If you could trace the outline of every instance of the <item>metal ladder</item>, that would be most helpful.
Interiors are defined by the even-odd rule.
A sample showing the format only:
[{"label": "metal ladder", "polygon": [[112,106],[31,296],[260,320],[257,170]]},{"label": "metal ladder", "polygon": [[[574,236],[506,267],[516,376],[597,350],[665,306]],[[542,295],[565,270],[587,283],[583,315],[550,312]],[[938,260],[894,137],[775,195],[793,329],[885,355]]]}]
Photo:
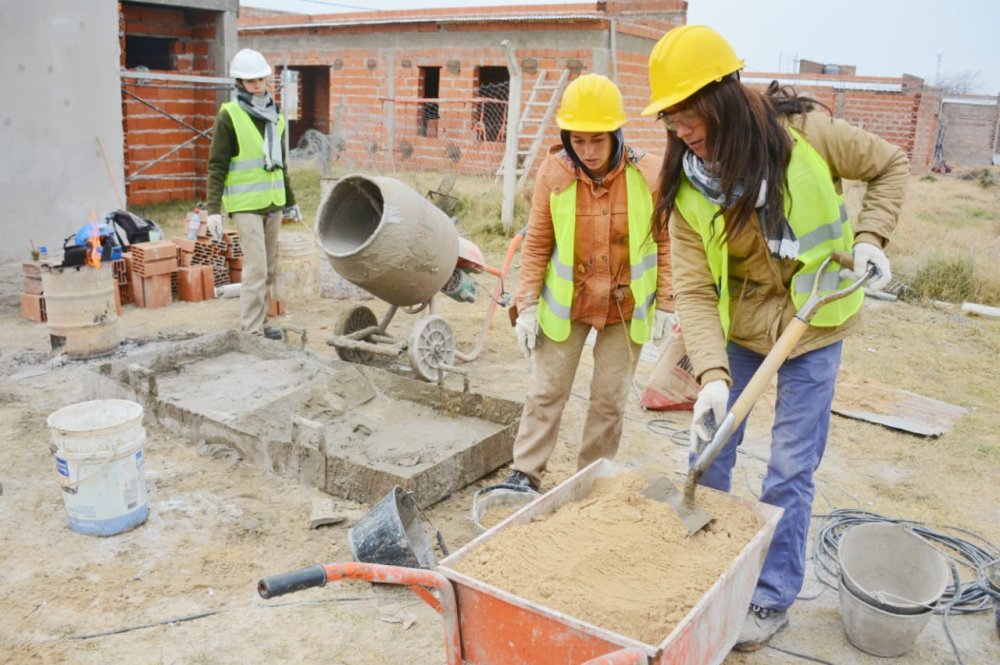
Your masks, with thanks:
[{"label": "metal ladder", "polygon": [[[516,188],[521,189],[531,169],[535,157],[543,141],[548,124],[554,109],[559,101],[561,91],[569,74],[569,69],[564,69],[557,81],[548,81],[548,70],[540,70],[517,127],[518,137],[517,167],[516,172],[519,176]],[[502,175],[502,166],[497,170],[497,175]],[[525,142],[529,142],[528,147],[524,147]]]}]

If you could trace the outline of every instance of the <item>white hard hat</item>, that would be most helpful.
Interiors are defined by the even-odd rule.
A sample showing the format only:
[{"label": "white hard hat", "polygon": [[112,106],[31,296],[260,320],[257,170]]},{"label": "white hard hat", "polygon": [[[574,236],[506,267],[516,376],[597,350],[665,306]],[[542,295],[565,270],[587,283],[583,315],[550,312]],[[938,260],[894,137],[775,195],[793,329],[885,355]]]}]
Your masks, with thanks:
[{"label": "white hard hat", "polygon": [[236,53],[231,62],[230,67],[230,76],[237,79],[251,80],[268,76],[272,74],[272,70],[262,54],[252,49],[243,49]]}]

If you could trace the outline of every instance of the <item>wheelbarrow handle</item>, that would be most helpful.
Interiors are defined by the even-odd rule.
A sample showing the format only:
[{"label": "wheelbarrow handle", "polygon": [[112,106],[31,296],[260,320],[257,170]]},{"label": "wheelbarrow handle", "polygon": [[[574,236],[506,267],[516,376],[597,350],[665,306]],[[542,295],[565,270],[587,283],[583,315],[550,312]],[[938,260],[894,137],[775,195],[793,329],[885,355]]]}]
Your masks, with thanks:
[{"label": "wheelbarrow handle", "polygon": [[267,599],[303,590],[309,588],[316,588],[325,586],[327,582],[327,573],[323,565],[314,565],[304,569],[278,574],[263,578],[258,582],[258,593],[262,598]]}]

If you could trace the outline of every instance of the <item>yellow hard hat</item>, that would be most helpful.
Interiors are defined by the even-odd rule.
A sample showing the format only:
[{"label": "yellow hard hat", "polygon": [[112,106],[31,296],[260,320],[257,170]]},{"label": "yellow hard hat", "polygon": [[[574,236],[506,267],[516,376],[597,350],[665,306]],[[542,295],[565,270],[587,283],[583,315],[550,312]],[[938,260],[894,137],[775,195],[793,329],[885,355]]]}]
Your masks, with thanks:
[{"label": "yellow hard hat", "polygon": [[654,47],[649,58],[650,103],[642,112],[643,116],[653,115],[682,102],[710,83],[720,81],[726,76],[743,68],[745,63],[737,57],[729,43],[713,29],[702,25],[687,25],[673,28],[663,36]]},{"label": "yellow hard hat", "polygon": [[605,76],[591,73],[581,76],[568,85],[563,94],[557,116],[557,125],[561,130],[587,132],[613,132],[626,123],[626,118],[621,93],[615,84]]}]

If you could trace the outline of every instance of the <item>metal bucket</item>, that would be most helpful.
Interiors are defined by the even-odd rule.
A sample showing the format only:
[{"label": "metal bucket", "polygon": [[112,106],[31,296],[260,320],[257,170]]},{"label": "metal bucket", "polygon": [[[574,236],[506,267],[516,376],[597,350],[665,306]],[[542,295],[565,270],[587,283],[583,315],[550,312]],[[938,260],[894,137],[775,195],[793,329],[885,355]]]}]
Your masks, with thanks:
[{"label": "metal bucket", "polygon": [[476,529],[477,533],[481,534],[499,523],[539,497],[540,493],[525,489],[518,489],[511,486],[495,485],[478,489],[474,495],[471,511],[471,517]]},{"label": "metal bucket", "polygon": [[887,522],[872,522],[853,526],[845,531],[839,543],[839,560],[841,573],[844,583],[851,592],[874,607],[895,614],[921,614],[934,607],[946,589],[949,579],[948,568],[944,556],[923,538],[904,526]]},{"label": "metal bucket", "polygon": [[404,183],[392,178],[356,174],[340,178],[320,204],[316,229],[318,242],[334,270],[350,282],[392,305],[407,306],[425,303],[447,283],[458,261],[459,237],[453,221],[443,212]]},{"label": "metal bucket", "polygon": [[1000,558],[985,566],[983,573],[985,578],[983,585],[985,592],[992,598],[993,602],[995,629],[998,637],[1000,637]]},{"label": "metal bucket", "polygon": [[52,267],[42,272],[42,278],[52,350],[62,349],[69,358],[86,359],[110,354],[118,346],[117,322],[118,318],[115,300],[116,287],[111,262],[102,262],[98,268],[88,266]]},{"label": "metal bucket", "polygon": [[864,652],[881,657],[896,657],[901,656],[910,650],[933,613],[928,609],[919,614],[901,614],[884,611],[874,606],[865,599],[861,598],[845,586],[844,576],[840,577],[839,588],[841,614],[848,640],[853,645]]}]

